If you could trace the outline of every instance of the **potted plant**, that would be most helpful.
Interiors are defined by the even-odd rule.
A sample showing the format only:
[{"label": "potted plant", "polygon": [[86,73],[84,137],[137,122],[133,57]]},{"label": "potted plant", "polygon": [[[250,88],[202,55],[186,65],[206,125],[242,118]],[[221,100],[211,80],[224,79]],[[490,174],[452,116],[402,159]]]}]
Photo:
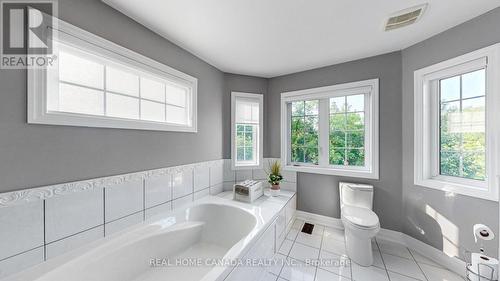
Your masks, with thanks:
[{"label": "potted plant", "polygon": [[280,183],[283,179],[283,177],[281,174],[281,166],[280,161],[276,160],[269,164],[268,181],[271,185],[271,195],[274,196],[278,196],[280,192]]}]

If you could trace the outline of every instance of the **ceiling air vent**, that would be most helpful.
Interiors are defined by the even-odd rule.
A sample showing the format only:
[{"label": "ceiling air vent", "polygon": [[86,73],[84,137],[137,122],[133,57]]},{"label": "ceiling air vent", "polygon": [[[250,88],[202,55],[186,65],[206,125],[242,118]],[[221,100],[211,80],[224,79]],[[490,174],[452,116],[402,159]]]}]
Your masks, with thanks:
[{"label": "ceiling air vent", "polygon": [[416,22],[420,19],[426,8],[427,4],[416,6],[411,8],[400,11],[389,17],[385,26],[385,31],[388,31],[407,26],[412,24]]}]

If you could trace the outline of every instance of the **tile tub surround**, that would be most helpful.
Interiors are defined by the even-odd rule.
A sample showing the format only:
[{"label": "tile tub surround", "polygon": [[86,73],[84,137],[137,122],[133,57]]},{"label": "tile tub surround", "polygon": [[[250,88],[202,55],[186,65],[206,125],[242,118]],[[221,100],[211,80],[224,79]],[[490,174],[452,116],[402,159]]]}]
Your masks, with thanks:
[{"label": "tile tub surround", "polygon": [[[238,171],[232,171],[229,159],[217,160],[94,179],[29,189],[0,194],[0,223],[4,226],[0,230],[0,278],[39,263],[143,221],[159,213],[182,207],[194,201],[199,200],[209,195],[216,195],[226,190],[231,190],[237,175],[241,178],[243,174]],[[281,188],[295,191],[296,173],[283,172],[286,181]],[[246,177],[257,180],[265,180],[266,174],[263,169],[246,171]],[[265,159],[264,164],[268,163],[271,159]]]},{"label": "tile tub surround", "polygon": [[[279,197],[272,197],[267,190],[265,195],[251,204],[232,200],[232,192],[223,192],[214,196],[207,196],[197,201],[192,202],[183,208],[158,215],[142,223],[133,226],[122,232],[94,242],[46,261],[38,266],[30,268],[23,272],[7,277],[5,281],[23,281],[45,279],[61,280],[61,276],[70,276],[74,271],[83,270],[91,276],[112,276],[124,280],[112,269],[118,256],[130,254],[125,262],[130,261],[135,265],[144,259],[149,260],[150,256],[160,255],[160,257],[169,256],[168,248],[161,253],[157,252],[153,242],[159,237],[163,237],[172,243],[180,243],[187,254],[194,248],[202,251],[194,256],[201,257],[211,253],[211,248],[206,249],[198,244],[206,245],[203,239],[189,242],[191,238],[183,240],[182,236],[176,235],[177,231],[191,229],[184,223],[190,221],[198,225],[199,221],[208,223],[213,228],[207,228],[205,235],[208,242],[213,237],[224,236],[220,231],[229,233],[227,239],[234,242],[229,245],[221,246],[231,250],[225,257],[229,259],[247,258],[254,248],[259,248],[263,236],[267,237],[275,250],[275,222],[284,209],[288,207],[295,197],[295,192],[284,191]],[[206,280],[223,280],[228,274],[232,274],[237,269],[230,265],[212,268],[207,274]],[[219,223],[226,225],[232,221],[233,228],[219,228]],[[241,228],[247,227],[242,237],[235,240]],[[230,216],[219,222],[221,211]],[[146,275],[151,272],[141,266],[138,270]],[[73,279],[78,280],[86,278],[77,272]],[[65,246],[59,245],[50,251],[56,252]],[[101,267],[94,264],[96,259],[100,259]],[[252,219],[246,219],[237,213],[245,214]],[[164,274],[174,274],[169,269]],[[172,275],[165,275],[167,279],[171,280]],[[194,217],[186,215],[192,213]],[[139,254],[143,248],[145,252]],[[252,222],[250,228],[248,222]],[[269,258],[273,255],[271,251]],[[98,232],[99,228],[93,231]]]}]

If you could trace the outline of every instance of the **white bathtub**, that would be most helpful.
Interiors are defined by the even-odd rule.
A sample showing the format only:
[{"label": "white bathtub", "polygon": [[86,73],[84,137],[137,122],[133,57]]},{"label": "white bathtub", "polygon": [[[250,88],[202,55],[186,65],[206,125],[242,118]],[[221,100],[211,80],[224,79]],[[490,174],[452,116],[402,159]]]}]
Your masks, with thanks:
[{"label": "white bathtub", "polygon": [[[203,280],[223,280],[235,265],[229,263],[242,256],[282,209],[283,204],[261,201],[261,207],[215,197],[211,197],[195,203],[186,208],[155,217],[141,224],[95,242],[85,247],[53,259],[6,279],[20,281],[150,281],[160,281],[174,280],[178,281]],[[215,265],[216,262],[226,262],[222,265]]]}]

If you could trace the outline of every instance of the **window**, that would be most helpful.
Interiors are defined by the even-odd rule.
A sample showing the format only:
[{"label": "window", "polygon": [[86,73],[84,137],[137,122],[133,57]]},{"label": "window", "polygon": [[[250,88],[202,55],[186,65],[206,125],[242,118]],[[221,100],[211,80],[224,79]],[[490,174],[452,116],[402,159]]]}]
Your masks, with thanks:
[{"label": "window", "polygon": [[262,167],[262,154],[263,136],[262,131],[263,125],[263,97],[259,94],[255,94],[232,92],[231,96],[232,120],[231,128],[232,142],[232,163],[233,169],[240,169]]},{"label": "window", "polygon": [[368,178],[378,178],[378,79],[298,91],[282,93],[282,161],[285,165],[285,169],[307,172]]},{"label": "window", "polygon": [[28,123],[136,129],[196,132],[196,95],[197,79],[170,68],[61,21],[59,21],[57,36],[53,43],[54,49],[57,53],[57,65],[46,69],[37,69],[29,70],[29,100]]},{"label": "window", "polygon": [[490,120],[498,120],[499,100],[494,93],[498,93],[498,86],[495,80],[498,75],[498,46],[493,46],[419,70],[415,72],[415,184],[418,185],[491,200],[498,200],[497,187],[498,166],[496,152],[498,148],[493,141],[499,130]]}]

